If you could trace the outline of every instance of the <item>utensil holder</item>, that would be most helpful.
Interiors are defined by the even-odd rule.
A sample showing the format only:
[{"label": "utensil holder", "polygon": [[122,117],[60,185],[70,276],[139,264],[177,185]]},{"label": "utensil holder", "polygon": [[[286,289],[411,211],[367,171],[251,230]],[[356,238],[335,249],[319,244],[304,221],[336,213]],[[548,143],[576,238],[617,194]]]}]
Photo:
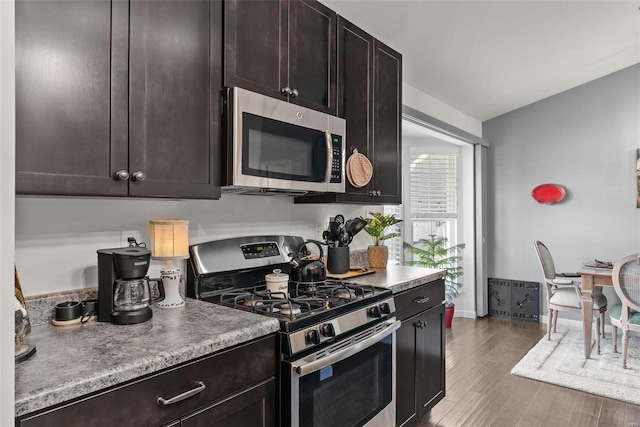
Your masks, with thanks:
[{"label": "utensil holder", "polygon": [[330,273],[336,274],[340,274],[347,273],[350,268],[350,255],[349,246],[345,246],[333,247],[330,246],[328,249],[327,264],[327,268]]}]

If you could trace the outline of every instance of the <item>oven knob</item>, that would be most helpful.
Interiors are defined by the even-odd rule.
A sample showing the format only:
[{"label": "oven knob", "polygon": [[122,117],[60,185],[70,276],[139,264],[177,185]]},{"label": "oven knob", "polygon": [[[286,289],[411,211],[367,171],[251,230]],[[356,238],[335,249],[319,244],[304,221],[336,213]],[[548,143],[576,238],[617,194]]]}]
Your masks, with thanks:
[{"label": "oven knob", "polygon": [[375,306],[368,308],[368,313],[369,317],[379,318],[383,316],[382,315],[380,308],[381,307]]},{"label": "oven knob", "polygon": [[327,323],[320,326],[320,334],[326,337],[334,337],[335,335],[335,331],[333,326],[331,323]]},{"label": "oven knob", "polygon": [[320,344],[320,336],[317,329],[312,329],[306,332],[306,340],[307,344],[313,344],[315,345]]},{"label": "oven knob", "polygon": [[391,313],[391,309],[389,303],[384,303],[380,305],[380,310],[383,315],[387,315]]}]

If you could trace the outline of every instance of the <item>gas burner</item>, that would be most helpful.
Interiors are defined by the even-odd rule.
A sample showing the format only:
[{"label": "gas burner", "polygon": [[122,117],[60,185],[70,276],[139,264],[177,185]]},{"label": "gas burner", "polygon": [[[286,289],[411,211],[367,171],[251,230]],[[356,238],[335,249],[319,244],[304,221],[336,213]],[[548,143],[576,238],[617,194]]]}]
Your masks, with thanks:
[{"label": "gas burner", "polygon": [[340,288],[336,289],[333,293],[333,296],[338,298],[339,299],[348,300],[352,300],[356,298],[356,294],[355,290],[348,288],[344,287],[346,288]]},{"label": "gas burner", "polygon": [[281,314],[286,315],[292,316],[300,314],[302,312],[301,307],[299,304],[297,304],[289,302],[286,302],[281,305],[280,304],[279,310]]},{"label": "gas burner", "polygon": [[241,304],[247,307],[259,307],[264,305],[263,301],[258,299],[247,299]]}]

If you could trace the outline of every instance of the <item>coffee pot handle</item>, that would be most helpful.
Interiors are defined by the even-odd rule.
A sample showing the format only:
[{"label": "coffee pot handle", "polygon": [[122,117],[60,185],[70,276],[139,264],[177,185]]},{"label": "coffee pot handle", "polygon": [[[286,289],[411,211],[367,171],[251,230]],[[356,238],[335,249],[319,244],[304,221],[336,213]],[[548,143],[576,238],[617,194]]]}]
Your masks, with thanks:
[{"label": "coffee pot handle", "polygon": [[147,283],[149,287],[149,295],[151,295],[150,284],[151,280],[152,281],[156,282],[159,294],[159,295],[156,299],[151,298],[151,303],[153,303],[161,301],[165,299],[165,291],[163,283],[162,278],[152,278],[147,281]]}]

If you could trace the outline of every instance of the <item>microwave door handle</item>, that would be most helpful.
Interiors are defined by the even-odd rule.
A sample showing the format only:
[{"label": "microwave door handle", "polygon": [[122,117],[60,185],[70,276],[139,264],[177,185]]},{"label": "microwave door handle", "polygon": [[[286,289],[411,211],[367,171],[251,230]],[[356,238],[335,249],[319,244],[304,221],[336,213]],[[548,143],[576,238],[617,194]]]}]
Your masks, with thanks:
[{"label": "microwave door handle", "polygon": [[302,360],[292,363],[292,368],[298,375],[303,376],[317,371],[327,366],[331,365],[347,358],[375,344],[389,335],[395,332],[402,324],[399,320],[391,319],[387,321],[387,327],[376,334],[358,343],[331,354],[320,359],[310,362],[305,362]]},{"label": "microwave door handle", "polygon": [[327,153],[327,161],[325,179],[325,183],[330,183],[332,170],[333,158],[332,137],[330,132],[327,130],[325,134]]}]

